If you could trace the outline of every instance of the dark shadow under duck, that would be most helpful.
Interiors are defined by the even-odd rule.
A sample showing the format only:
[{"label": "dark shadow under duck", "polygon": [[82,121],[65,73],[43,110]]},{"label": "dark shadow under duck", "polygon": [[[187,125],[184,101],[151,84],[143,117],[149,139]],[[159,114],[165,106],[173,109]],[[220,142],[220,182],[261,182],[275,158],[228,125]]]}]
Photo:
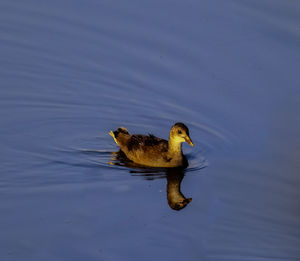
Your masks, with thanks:
[{"label": "dark shadow under duck", "polygon": [[120,149],[120,151],[111,153],[112,157],[112,162],[109,163],[112,165],[125,166],[131,168],[130,172],[135,176],[141,176],[147,180],[151,180],[159,178],[167,178],[167,190],[166,188],[167,195],[167,199],[169,207],[177,211],[182,209],[186,207],[192,200],[192,198],[186,198],[181,191],[181,183],[185,175],[185,168],[181,167],[171,168],[155,168],[143,167],[140,165],[135,163],[128,159],[124,153]]},{"label": "dark shadow under duck", "polygon": [[192,200],[192,198],[186,198],[181,191],[181,183],[184,177],[184,170],[179,168],[173,168],[175,169],[170,169],[166,172],[167,176],[167,197],[168,203],[171,208],[175,210],[180,210],[187,206]]},{"label": "dark shadow under duck", "polygon": [[110,134],[114,139],[117,144],[128,159],[137,164],[142,166],[155,167],[169,168],[180,167],[187,167],[187,161],[182,152],[182,142],[188,142],[192,146],[194,146],[189,136],[189,131],[187,127],[182,123],[176,123],[171,128],[169,137],[169,141],[156,137],[153,135],[140,135],[138,134],[130,135],[127,129],[123,127],[118,128],[116,131],[110,131],[109,135]]}]

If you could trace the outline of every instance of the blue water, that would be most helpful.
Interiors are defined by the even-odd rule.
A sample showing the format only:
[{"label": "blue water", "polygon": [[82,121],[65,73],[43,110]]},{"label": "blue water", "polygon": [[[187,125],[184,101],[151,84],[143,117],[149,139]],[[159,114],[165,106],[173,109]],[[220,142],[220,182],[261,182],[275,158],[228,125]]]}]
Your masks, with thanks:
[{"label": "blue water", "polygon": [[[300,260],[300,175],[300,123],[299,119],[300,105],[300,5],[298,1],[261,0],[225,1],[218,0],[190,1],[136,1],[15,1],[1,0],[0,5],[0,164],[0,260],[190,260],[237,261]],[[175,122],[184,122],[189,128],[194,147],[184,144],[183,149],[189,161],[189,166],[183,173],[173,176],[163,172],[144,172],[129,167],[109,164],[118,148],[107,132],[124,125],[131,133],[151,133],[167,139],[170,128]],[[179,185],[183,196],[193,200],[180,211],[173,210],[168,201],[167,189],[174,183]]]}]

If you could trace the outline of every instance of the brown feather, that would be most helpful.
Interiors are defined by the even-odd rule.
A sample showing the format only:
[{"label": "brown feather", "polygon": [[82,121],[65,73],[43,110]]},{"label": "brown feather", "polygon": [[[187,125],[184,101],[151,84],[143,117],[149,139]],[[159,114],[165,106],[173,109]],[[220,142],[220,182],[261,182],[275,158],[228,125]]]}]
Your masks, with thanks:
[{"label": "brown feather", "polygon": [[146,135],[141,135],[137,134],[133,135],[130,135],[127,129],[123,127],[118,128],[117,130],[113,132],[111,130],[110,134],[114,139],[119,146],[121,150],[126,156],[130,160],[138,164],[147,166],[156,167],[174,167],[185,166],[187,162],[182,153],[181,144],[184,140],[185,135],[189,135],[189,131],[185,125],[181,123],[176,123],[172,128],[170,132],[170,141],[156,137],[152,134]]}]

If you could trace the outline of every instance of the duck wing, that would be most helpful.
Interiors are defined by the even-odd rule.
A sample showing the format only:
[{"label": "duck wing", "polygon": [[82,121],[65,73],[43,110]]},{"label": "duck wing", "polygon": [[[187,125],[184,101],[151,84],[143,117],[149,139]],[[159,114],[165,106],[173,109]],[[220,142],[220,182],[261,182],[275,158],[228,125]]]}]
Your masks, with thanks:
[{"label": "duck wing", "polygon": [[168,141],[164,140],[165,139],[158,138],[153,135],[146,136],[144,135],[132,135],[128,140],[126,146],[120,146],[120,149],[124,152],[128,159],[138,164],[154,167],[168,167],[172,159],[168,154]]},{"label": "duck wing", "polygon": [[144,153],[148,153],[152,152],[156,153],[167,152],[168,150],[168,141],[165,140],[154,136],[155,135],[149,134],[148,136],[144,135],[132,135],[127,144],[127,150],[130,151],[143,151]]}]

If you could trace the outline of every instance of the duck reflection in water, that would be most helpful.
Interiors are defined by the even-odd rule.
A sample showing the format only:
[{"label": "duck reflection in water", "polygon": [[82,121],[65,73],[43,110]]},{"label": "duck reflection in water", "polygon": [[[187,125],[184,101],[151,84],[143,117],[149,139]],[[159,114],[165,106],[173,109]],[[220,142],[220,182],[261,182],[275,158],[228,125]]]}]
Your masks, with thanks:
[{"label": "duck reflection in water", "polygon": [[112,165],[125,166],[135,170],[130,171],[133,175],[140,176],[148,180],[151,180],[159,178],[167,178],[167,197],[168,205],[174,210],[180,210],[187,206],[192,200],[192,198],[186,198],[181,191],[181,183],[184,177],[185,173],[185,169],[188,165],[186,157],[184,160],[185,162],[185,167],[169,168],[146,168],[142,166],[136,164],[129,160],[121,150],[117,152],[112,152],[112,161],[109,163]]},{"label": "duck reflection in water", "polygon": [[192,200],[192,198],[185,198],[181,191],[181,183],[184,177],[184,169],[180,169],[176,168],[171,170],[171,169],[166,171],[167,183],[167,195],[168,203],[171,208],[175,210],[180,210],[187,206]]}]

